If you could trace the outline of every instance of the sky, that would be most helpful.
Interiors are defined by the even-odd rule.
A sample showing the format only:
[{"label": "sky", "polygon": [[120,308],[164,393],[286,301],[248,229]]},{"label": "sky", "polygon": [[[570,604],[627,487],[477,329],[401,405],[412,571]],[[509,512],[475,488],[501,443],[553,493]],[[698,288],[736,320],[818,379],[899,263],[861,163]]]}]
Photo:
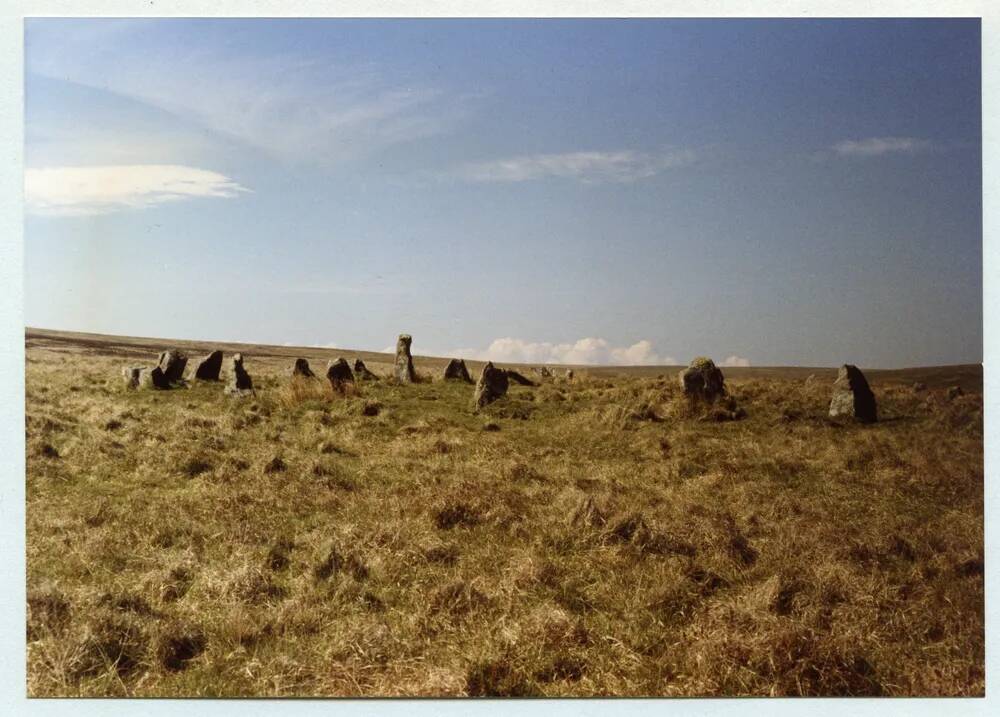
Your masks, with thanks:
[{"label": "sky", "polygon": [[721,364],[896,367],[982,362],[983,330],[980,26],[979,20],[151,20],[35,18],[25,20],[25,319],[28,326],[141,336],[391,351],[398,333],[411,333],[414,354],[542,363],[678,364],[706,354]]}]

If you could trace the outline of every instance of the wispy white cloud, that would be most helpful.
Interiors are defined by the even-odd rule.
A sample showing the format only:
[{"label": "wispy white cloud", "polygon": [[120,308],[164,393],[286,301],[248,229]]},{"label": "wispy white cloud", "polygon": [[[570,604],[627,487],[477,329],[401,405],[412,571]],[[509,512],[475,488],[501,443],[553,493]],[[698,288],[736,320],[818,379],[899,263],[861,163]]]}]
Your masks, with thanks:
[{"label": "wispy white cloud", "polygon": [[650,153],[629,150],[607,151],[584,151],[567,153],[522,155],[509,158],[461,165],[452,172],[454,176],[474,182],[520,182],[551,178],[569,179],[587,183],[629,183],[654,176],[666,170],[691,164],[696,160],[696,153],[689,149],[669,149],[658,152]]},{"label": "wispy white cloud", "polygon": [[178,165],[115,165],[109,166],[30,168],[25,170],[25,198],[28,211],[34,214],[49,215],[84,215],[101,214],[128,209],[142,209],[165,203],[198,198],[232,198],[249,190],[225,175],[208,170]]},{"label": "wispy white cloud", "polygon": [[750,367],[751,363],[749,359],[735,355],[730,355],[720,364],[725,367]]},{"label": "wispy white cloud", "polygon": [[[444,132],[466,115],[470,97],[449,93],[412,78],[389,79],[375,65],[336,65],[308,54],[279,54],[245,57],[178,44],[147,55],[138,42],[120,44],[113,63],[106,62],[106,56],[93,51],[88,34],[64,51],[57,35],[35,42],[28,57],[28,70],[35,75],[67,81],[139,101],[197,125],[227,139],[237,140],[277,159],[326,165],[362,156],[392,146]],[[119,32],[131,32],[130,25]]]},{"label": "wispy white cloud", "polygon": [[831,148],[836,155],[847,157],[875,157],[890,154],[913,154],[930,150],[933,146],[931,142],[925,139],[910,137],[870,137],[872,138],[844,140],[834,144]]},{"label": "wispy white cloud", "polygon": [[658,354],[649,340],[641,340],[629,346],[619,347],[612,346],[606,339],[593,337],[583,338],[571,343],[531,342],[516,338],[506,337],[496,339],[484,350],[467,348],[453,350],[447,355],[470,359],[515,363],[605,365],[676,365],[677,361],[672,356]]}]

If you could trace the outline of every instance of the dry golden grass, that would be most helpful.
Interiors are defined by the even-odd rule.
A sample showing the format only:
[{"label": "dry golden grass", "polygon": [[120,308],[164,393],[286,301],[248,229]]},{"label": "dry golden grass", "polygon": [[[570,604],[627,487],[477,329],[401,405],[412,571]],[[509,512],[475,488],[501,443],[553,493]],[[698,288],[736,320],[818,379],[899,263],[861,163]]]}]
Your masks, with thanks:
[{"label": "dry golden grass", "polygon": [[[704,421],[680,399],[673,376],[592,374],[520,388],[478,416],[469,412],[472,386],[439,382],[362,384],[353,395],[333,395],[325,381],[290,382],[290,358],[244,349],[258,396],[234,401],[215,384],[161,392],[124,391],[118,384],[119,366],[156,353],[127,344],[69,341],[29,342],[26,365],[28,689],[35,696],[597,695],[983,695],[984,671],[982,397],[975,385],[948,401],[945,385],[914,393],[906,372],[884,381],[870,374],[883,421],[871,426],[833,424],[825,419],[831,379],[728,378],[743,420]],[[362,355],[372,370],[387,375],[386,357]]]}]

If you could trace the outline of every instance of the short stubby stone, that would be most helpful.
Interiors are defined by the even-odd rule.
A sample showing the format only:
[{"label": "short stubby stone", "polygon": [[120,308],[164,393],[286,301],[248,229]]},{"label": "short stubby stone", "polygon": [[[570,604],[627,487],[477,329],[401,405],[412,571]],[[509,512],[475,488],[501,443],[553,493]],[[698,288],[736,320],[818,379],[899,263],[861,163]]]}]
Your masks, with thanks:
[{"label": "short stubby stone", "polygon": [[509,380],[521,385],[530,386],[536,386],[535,383],[520,373],[513,370],[507,369],[506,374]]},{"label": "short stubby stone", "polygon": [[355,359],[354,368],[355,379],[361,381],[378,381],[378,376],[367,368],[364,362],[360,359]]},{"label": "short stubby stone", "polygon": [[685,395],[690,399],[713,403],[726,394],[723,375],[711,359],[704,357],[696,357],[688,366],[679,373],[679,381]]},{"label": "short stubby stone", "polygon": [[174,384],[182,381],[188,358],[177,350],[169,350],[159,354],[158,366],[162,371],[168,383]]},{"label": "short stubby stone", "polygon": [[333,361],[329,362],[327,367],[326,376],[335,391],[342,391],[346,388],[346,384],[354,384],[354,375],[346,359],[340,357]]},{"label": "short stubby stone", "polygon": [[394,375],[397,381],[404,383],[414,383],[416,379],[410,348],[412,343],[412,337],[407,334],[402,334],[398,337],[396,349],[396,354],[394,366]]},{"label": "short stubby stone", "polygon": [[959,386],[951,386],[947,391],[946,397],[950,401],[960,397],[964,395],[964,390]]},{"label": "short stubby stone", "polygon": [[133,367],[127,366],[122,368],[123,381],[126,388],[134,389],[138,388],[141,374],[143,367]]},{"label": "short stubby stone", "polygon": [[305,378],[314,378],[316,377],[309,364],[305,358],[297,358],[294,363],[292,370],[292,377],[297,376]]},{"label": "short stubby stone", "polygon": [[551,370],[545,366],[535,367],[532,370],[542,378],[551,378],[552,374]]},{"label": "short stubby stone", "polygon": [[839,370],[838,375],[833,387],[833,393],[828,413],[831,418],[845,417],[852,418],[865,423],[871,423],[877,420],[876,400],[863,373],[855,365],[843,365]]},{"label": "short stubby stone", "polygon": [[194,379],[206,381],[219,381],[223,362],[223,351],[215,350],[210,353],[204,358],[196,363],[192,376]]},{"label": "short stubby stone", "polygon": [[919,381],[915,381],[912,386],[912,391],[915,393],[920,393],[925,391],[927,387],[925,383]]},{"label": "short stubby stone", "polygon": [[138,388],[143,389],[169,389],[171,385],[162,369],[158,366],[150,368],[146,366],[139,371]]},{"label": "short stubby stone", "polygon": [[468,371],[464,360],[459,358],[452,358],[445,368],[442,376],[443,380],[458,380],[471,384],[473,381]]},{"label": "short stubby stone", "polygon": [[229,367],[229,379],[225,391],[228,395],[237,396],[253,395],[254,392],[252,379],[243,366],[244,358],[241,353],[236,353],[230,358]]},{"label": "short stubby stone", "polygon": [[509,386],[507,372],[494,366],[490,361],[483,368],[475,389],[474,398],[474,410],[477,410],[497,400],[505,395]]}]

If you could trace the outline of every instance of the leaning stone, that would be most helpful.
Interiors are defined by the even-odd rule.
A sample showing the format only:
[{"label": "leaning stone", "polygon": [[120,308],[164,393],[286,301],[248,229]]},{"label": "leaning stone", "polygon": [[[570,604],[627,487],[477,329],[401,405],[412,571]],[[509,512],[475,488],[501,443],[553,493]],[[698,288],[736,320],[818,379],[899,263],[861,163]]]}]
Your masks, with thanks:
[{"label": "leaning stone", "polygon": [[178,383],[182,381],[188,358],[177,350],[169,350],[159,354],[158,365],[165,377],[167,382],[171,384]]},{"label": "leaning stone", "polygon": [[223,362],[223,355],[222,351],[215,350],[210,353],[204,358],[196,364],[192,377],[195,379],[207,381],[219,381]]},{"label": "leaning stone", "polygon": [[243,366],[243,357],[241,353],[236,353],[230,358],[229,377],[229,381],[225,389],[225,393],[237,397],[248,396],[254,394],[252,379]]},{"label": "leaning stone", "polygon": [[452,358],[443,371],[443,380],[459,380],[471,384],[473,381],[468,371],[464,360],[459,358]]},{"label": "leaning stone", "polygon": [[719,398],[726,394],[723,375],[711,359],[704,357],[696,357],[688,366],[679,373],[679,381],[685,395],[690,399],[713,403]]},{"label": "leaning stone", "polygon": [[484,367],[477,383],[474,395],[474,410],[478,410],[504,396],[508,390],[509,384],[506,371],[496,367],[489,361]]},{"label": "leaning stone", "polygon": [[355,378],[360,381],[378,381],[378,376],[367,368],[364,362],[360,359],[356,359],[354,366],[354,370]]},{"label": "leaning stone", "polygon": [[536,386],[537,384],[521,374],[515,371],[508,369],[506,372],[508,378],[518,384],[528,386]]},{"label": "leaning stone", "polygon": [[298,376],[306,378],[316,378],[314,372],[312,371],[308,362],[305,358],[297,358],[292,369],[292,376]]},{"label": "leaning stone", "polygon": [[395,362],[394,367],[394,375],[397,381],[404,383],[411,383],[416,381],[416,377],[413,365],[410,349],[412,341],[412,336],[405,334],[401,334],[398,338],[397,342]]},{"label": "leaning stone", "polygon": [[129,367],[127,366],[122,369],[123,380],[126,388],[135,389],[139,387],[140,376],[142,371],[142,367]]},{"label": "leaning stone", "polygon": [[140,370],[138,381],[138,388],[143,389],[170,389],[170,384],[161,368],[157,366],[151,368],[145,367]]},{"label": "leaning stone", "polygon": [[340,357],[334,361],[329,362],[327,367],[326,376],[335,392],[343,392],[348,384],[354,385],[354,375],[348,362],[344,358]]},{"label": "leaning stone", "polygon": [[843,365],[840,369],[833,388],[833,393],[829,409],[830,418],[845,417],[853,418],[861,422],[870,423],[877,421],[877,411],[875,398],[863,373],[855,365]]}]

